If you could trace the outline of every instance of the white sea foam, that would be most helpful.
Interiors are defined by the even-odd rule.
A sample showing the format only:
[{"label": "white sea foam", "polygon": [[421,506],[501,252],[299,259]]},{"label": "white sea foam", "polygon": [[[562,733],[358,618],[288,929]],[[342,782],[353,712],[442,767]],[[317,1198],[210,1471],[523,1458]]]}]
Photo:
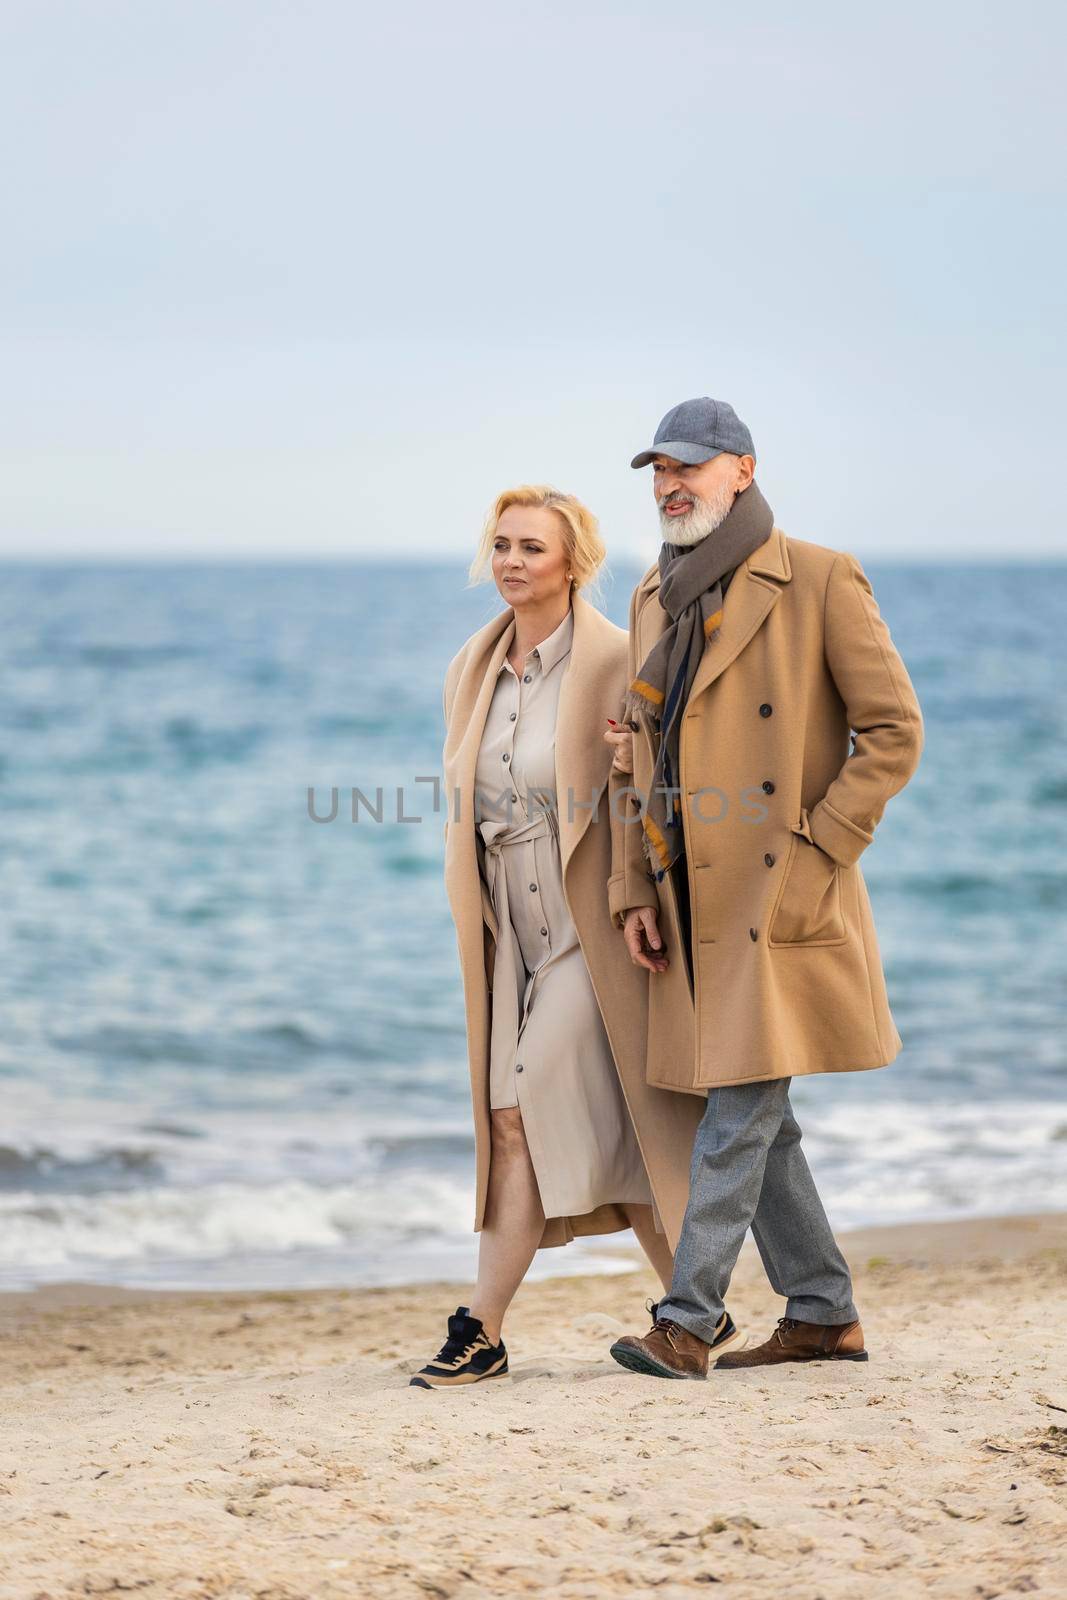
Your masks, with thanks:
[{"label": "white sea foam", "polygon": [[804,1134],[803,1144],[835,1227],[1067,1209],[1067,1100],[980,1101],[973,1096],[963,1101],[910,1096],[903,1081],[897,1098],[865,1095],[861,1074],[849,1085],[827,1077],[793,1084],[790,1095]]},{"label": "white sea foam", "polygon": [[[13,1287],[71,1278],[136,1284],[264,1286],[408,1281],[471,1276],[474,1270],[473,1169],[467,1124],[429,1129],[396,1113],[363,1127],[317,1114],[215,1113],[149,1120],[144,1105],[102,1120],[97,1104],[95,1131],[51,1116],[38,1141],[24,1120],[7,1148],[31,1153],[49,1140],[39,1182],[0,1193],[0,1285]],[[851,1083],[826,1078],[794,1083],[791,1097],[804,1131],[804,1146],[834,1227],[1067,1208],[1067,1103],[1026,1102],[994,1105],[915,1098],[874,1099],[858,1074]],[[629,1270],[619,1247],[633,1243],[629,1235],[586,1241],[538,1256],[536,1273]],[[165,1177],[134,1165],[113,1182],[107,1153],[153,1150]],[[94,1172],[96,1187],[87,1191],[83,1171]]]},{"label": "white sea foam", "polygon": [[314,1185],[294,1179],[262,1187],[225,1183],[194,1189],[155,1187],[90,1195],[50,1195],[19,1193],[0,1195],[0,1273],[32,1275],[40,1268],[52,1275],[57,1267],[97,1271],[110,1263],[128,1266],[134,1262],[218,1262],[243,1255],[336,1252],[385,1238],[398,1245],[417,1240],[422,1245],[460,1235],[470,1222],[470,1197],[464,1184],[427,1172],[416,1185],[385,1190],[375,1185]]}]

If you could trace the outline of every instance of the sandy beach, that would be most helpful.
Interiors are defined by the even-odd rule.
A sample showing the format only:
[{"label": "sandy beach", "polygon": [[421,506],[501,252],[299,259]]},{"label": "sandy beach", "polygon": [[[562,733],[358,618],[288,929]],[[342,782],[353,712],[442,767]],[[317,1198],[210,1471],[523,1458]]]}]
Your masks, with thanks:
[{"label": "sandy beach", "polygon": [[[446,1285],[370,1291],[204,1294],[128,1292],[74,1285],[0,1297],[0,1595],[5,1600],[124,1595],[245,1600],[339,1600],[362,1596],[681,1595],[726,1591],[747,1597],[1054,1596],[1067,1592],[1067,1217],[1055,1214],[843,1233],[872,1360],[714,1375],[705,1383],[666,1383],[625,1374],[606,1354],[619,1329],[644,1329],[648,1275],[555,1279],[522,1290],[510,1322],[511,1379],[455,1395],[408,1388],[408,1376],[438,1344],[443,1317],[460,1295]],[[729,1307],[757,1340],[781,1313],[748,1240],[736,1273]]]}]

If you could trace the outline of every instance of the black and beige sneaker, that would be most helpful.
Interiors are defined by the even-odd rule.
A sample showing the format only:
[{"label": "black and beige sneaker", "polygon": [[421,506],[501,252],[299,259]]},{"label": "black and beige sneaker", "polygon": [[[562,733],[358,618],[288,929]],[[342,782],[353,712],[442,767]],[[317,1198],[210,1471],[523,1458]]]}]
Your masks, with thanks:
[{"label": "black and beige sneaker", "polygon": [[509,1362],[503,1341],[495,1346],[490,1343],[479,1319],[471,1317],[467,1307],[460,1307],[448,1320],[448,1338],[436,1358],[410,1379],[410,1386],[426,1388],[458,1386],[507,1375]]}]

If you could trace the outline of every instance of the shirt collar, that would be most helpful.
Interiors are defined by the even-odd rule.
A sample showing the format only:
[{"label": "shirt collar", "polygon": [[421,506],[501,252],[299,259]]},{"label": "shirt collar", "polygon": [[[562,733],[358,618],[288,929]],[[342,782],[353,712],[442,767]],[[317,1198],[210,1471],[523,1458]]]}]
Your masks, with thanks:
[{"label": "shirt collar", "polygon": [[[569,609],[563,620],[553,632],[529,653],[539,658],[542,674],[547,674],[571,650],[573,631],[573,609]],[[506,652],[498,671],[507,671]],[[511,637],[514,638],[514,619],[511,625]]]}]

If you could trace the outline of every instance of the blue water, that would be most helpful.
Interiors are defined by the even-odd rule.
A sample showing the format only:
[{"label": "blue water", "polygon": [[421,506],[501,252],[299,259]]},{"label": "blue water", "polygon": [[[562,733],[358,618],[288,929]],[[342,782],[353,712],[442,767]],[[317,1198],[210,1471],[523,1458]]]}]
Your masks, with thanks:
[{"label": "blue water", "polygon": [[[492,586],[467,591],[462,566],[9,566],[0,570],[0,1086],[0,1287],[71,1278],[168,1285],[392,1282],[470,1272],[472,1160],[461,996],[454,937],[441,879],[442,833],[424,777],[440,772],[442,674],[451,655],[501,604]],[[918,776],[890,806],[864,861],[904,1054],[882,1071],[798,1082],[794,1090],[809,1152],[835,1225],[1067,1207],[1067,567],[895,567],[864,564],[923,703],[928,741]],[[622,1268],[615,1240],[544,1253],[538,1270]],[[383,792],[385,821],[350,821],[351,787]],[[605,589],[604,609],[622,623],[635,573],[620,568]],[[339,818],[318,825],[307,816],[309,785],[322,815],[339,787]],[[407,813],[423,822],[397,822],[397,785]]]}]

